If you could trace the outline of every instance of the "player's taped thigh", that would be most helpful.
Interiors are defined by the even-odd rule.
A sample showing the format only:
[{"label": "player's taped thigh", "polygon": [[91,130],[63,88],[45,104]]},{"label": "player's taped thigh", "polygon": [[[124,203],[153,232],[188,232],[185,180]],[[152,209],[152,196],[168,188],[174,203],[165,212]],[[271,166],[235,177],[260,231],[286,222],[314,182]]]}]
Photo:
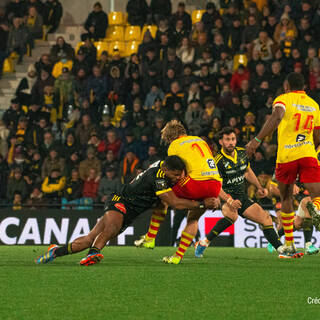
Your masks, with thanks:
[{"label": "player's taped thigh", "polygon": [[296,213],[296,215],[302,218],[302,219],[306,218],[306,215],[304,210],[303,209],[301,202],[300,201],[298,209]]}]

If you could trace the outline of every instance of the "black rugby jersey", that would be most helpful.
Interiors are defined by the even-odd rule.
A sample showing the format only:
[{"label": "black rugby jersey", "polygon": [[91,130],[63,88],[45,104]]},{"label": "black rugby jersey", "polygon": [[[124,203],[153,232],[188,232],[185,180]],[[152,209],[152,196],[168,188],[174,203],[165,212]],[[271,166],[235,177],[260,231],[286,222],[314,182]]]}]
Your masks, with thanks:
[{"label": "black rugby jersey", "polygon": [[168,178],[166,178],[164,173],[161,168],[162,161],[157,161],[146,170],[140,174],[129,184],[125,184],[119,194],[122,200],[126,203],[127,207],[136,212],[139,213],[143,212],[152,207],[160,202],[160,200],[158,196],[162,194],[171,190],[170,186],[170,182]]},{"label": "black rugby jersey", "polygon": [[218,168],[219,173],[223,180],[222,188],[226,193],[233,194],[241,195],[246,193],[245,184],[245,179],[244,175],[247,169],[250,165],[249,161],[247,157],[246,152],[244,148],[236,147],[234,151],[235,155],[233,158],[225,153],[222,148],[215,158],[215,162]]}]

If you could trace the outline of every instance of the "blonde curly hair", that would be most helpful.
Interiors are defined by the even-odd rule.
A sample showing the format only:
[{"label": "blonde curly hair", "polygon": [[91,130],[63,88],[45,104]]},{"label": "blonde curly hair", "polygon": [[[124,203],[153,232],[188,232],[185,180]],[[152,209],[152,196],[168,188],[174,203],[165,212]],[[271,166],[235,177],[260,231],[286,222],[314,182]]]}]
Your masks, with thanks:
[{"label": "blonde curly hair", "polygon": [[161,139],[167,144],[169,144],[176,139],[187,134],[186,130],[180,121],[176,120],[170,120],[172,121],[168,122],[162,130],[161,133]]}]

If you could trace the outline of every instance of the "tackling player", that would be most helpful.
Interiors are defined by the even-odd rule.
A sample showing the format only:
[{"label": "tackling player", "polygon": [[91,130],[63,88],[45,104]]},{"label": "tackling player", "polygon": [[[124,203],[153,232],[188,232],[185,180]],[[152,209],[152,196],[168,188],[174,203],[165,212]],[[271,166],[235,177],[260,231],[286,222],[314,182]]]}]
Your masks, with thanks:
[{"label": "tackling player", "polygon": [[183,209],[187,208],[192,209],[216,208],[219,204],[219,200],[211,198],[200,201],[194,201],[176,197],[170,186],[175,183],[183,177],[185,168],[184,162],[178,156],[171,156],[166,158],[164,162],[157,162],[147,170],[140,174],[129,184],[124,185],[121,192],[115,195],[107,202],[104,215],[98,222],[88,235],[80,237],[71,243],[60,247],[56,245],[52,245],[46,253],[37,258],[36,262],[37,264],[49,262],[58,257],[79,252],[84,250],[90,248],[88,255],[79,263],[82,265],[90,265],[98,262],[104,257],[100,252],[109,240],[115,237],[129,226],[135,218],[148,209],[162,201],[177,209]]},{"label": "tackling player", "polygon": [[304,184],[306,188],[310,193],[312,199],[310,212],[316,229],[320,230],[320,169],[316,154],[315,146],[319,146],[320,121],[319,108],[318,104],[303,91],[304,85],[304,79],[302,75],[297,73],[290,73],[287,77],[284,83],[284,88],[286,93],[279,96],[274,100],[272,114],[256,137],[249,142],[246,147],[248,156],[251,157],[264,138],[278,128],[278,148],[275,173],[279,186],[281,201],[281,216],[285,234],[285,244],[287,252],[295,255],[296,249],[294,245],[293,230],[294,211],[293,208],[293,187],[298,175],[300,182]]},{"label": "tackling player", "polygon": [[[177,183],[172,189],[176,196],[182,198],[199,200],[210,197],[217,198],[219,195],[223,200],[228,201],[228,205],[236,209],[241,208],[241,203],[227,196],[221,189],[221,179],[208,144],[202,138],[195,136],[188,136],[184,127],[178,120],[172,120],[162,129],[162,140],[169,145],[168,151],[168,155],[177,155],[186,163],[186,171],[188,176]],[[198,230],[198,220],[206,210],[190,210],[187,219],[187,224],[181,235],[181,239],[177,250],[174,255],[162,258],[165,263],[176,264],[180,263],[187,249],[190,245]],[[148,233],[135,243],[138,246],[145,246],[154,247],[154,241],[158,231],[161,222],[157,217],[153,215],[149,227]]]},{"label": "tackling player", "polygon": [[247,195],[245,183],[246,180],[257,188],[257,195],[262,198],[268,196],[268,191],[262,187],[259,181],[251,168],[244,148],[236,147],[237,140],[235,132],[231,127],[227,127],[221,130],[219,142],[222,147],[215,159],[216,164],[223,181],[223,190],[228,193],[232,198],[240,200],[242,204],[241,210],[231,210],[225,203],[222,208],[223,218],[221,218],[205,238],[196,243],[195,250],[195,256],[199,258],[203,256],[204,250],[209,246],[210,242],[222,232],[236,221],[239,215],[244,218],[251,220],[261,225],[265,237],[276,249],[279,253],[279,257],[287,257],[283,255],[283,247],[274,228],[271,216],[259,205],[251,200]]}]

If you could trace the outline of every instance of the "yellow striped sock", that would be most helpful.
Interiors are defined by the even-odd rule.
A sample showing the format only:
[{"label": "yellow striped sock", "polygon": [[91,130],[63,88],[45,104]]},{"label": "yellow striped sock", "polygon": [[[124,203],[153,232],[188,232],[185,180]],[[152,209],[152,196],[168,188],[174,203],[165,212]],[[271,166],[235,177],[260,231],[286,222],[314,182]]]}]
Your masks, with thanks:
[{"label": "yellow striped sock", "polygon": [[319,209],[320,211],[320,197],[316,197],[312,199],[313,204],[314,204],[318,211]]},{"label": "yellow striped sock", "polygon": [[283,227],[285,234],[285,241],[286,245],[290,246],[294,243],[293,232],[293,226],[294,216],[294,212],[288,213],[281,212],[281,215]]},{"label": "yellow striped sock", "polygon": [[181,238],[178,249],[175,254],[178,256],[182,259],[185,253],[185,252],[190,245],[194,237],[194,235],[189,234],[185,232],[182,232],[181,237]]},{"label": "yellow striped sock", "polygon": [[164,221],[167,212],[165,211],[167,210],[155,210],[157,211],[153,211],[148,231],[146,235],[146,241],[149,241],[155,239],[156,237],[162,222]]}]

